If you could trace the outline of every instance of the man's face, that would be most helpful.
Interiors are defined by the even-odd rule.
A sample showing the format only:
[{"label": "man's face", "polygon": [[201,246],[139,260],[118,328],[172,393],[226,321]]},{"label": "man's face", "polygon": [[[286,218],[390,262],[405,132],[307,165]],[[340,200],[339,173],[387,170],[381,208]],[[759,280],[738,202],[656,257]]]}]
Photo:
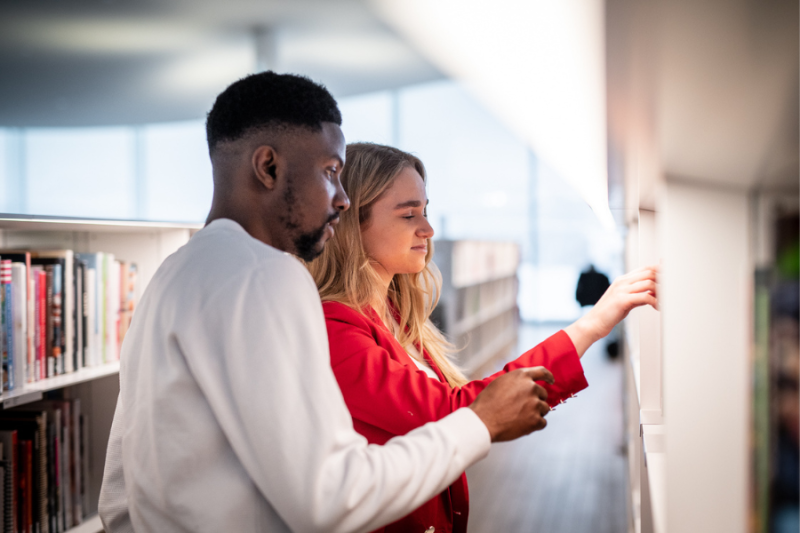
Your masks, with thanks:
[{"label": "man's face", "polygon": [[282,192],[285,209],[279,219],[285,234],[285,250],[298,256],[306,261],[311,261],[321,253],[327,240],[332,237],[341,212],[349,208],[349,200],[341,185],[340,177],[345,157],[345,141],[340,127],[333,123],[323,123],[321,131],[301,131],[293,143],[287,158],[289,162],[288,177]]}]

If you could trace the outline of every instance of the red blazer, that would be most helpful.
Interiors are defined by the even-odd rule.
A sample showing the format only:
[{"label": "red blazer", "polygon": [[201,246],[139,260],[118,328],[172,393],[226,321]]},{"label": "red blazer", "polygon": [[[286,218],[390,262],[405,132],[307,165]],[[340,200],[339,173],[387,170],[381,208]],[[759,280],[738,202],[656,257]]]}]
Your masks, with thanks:
[{"label": "red blazer", "polygon": [[[383,444],[395,436],[402,435],[426,423],[438,420],[460,408],[469,406],[483,389],[498,376],[518,368],[544,366],[552,372],[556,382],[552,386],[540,382],[548,391],[548,402],[552,407],[588,386],[575,348],[565,332],[560,331],[504,367],[502,371],[484,379],[472,381],[459,388],[451,388],[426,352],[423,356],[439,377],[438,382],[422,372],[371,308],[366,315],[338,302],[324,302],[323,306],[328,334],[333,370],[353,419],[355,429],[371,443]],[[463,473],[448,489],[402,519],[377,531],[386,533],[424,531],[433,526],[437,532],[467,533],[468,493],[466,477]]]}]

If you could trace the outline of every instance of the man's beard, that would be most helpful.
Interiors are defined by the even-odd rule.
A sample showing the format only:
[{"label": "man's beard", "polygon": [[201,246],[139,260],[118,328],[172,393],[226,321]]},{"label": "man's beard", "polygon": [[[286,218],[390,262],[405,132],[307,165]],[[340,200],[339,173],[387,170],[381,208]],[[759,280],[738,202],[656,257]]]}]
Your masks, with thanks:
[{"label": "man's beard", "polygon": [[[320,242],[324,234],[327,225],[335,220],[339,219],[339,213],[335,212],[318,228],[309,232],[301,233],[291,238],[295,249],[294,253],[304,261],[309,262],[313,260],[321,254],[324,248]],[[300,227],[294,216],[294,210],[297,200],[293,187],[288,186],[284,195],[284,200],[287,206],[287,217],[282,217],[285,228],[290,234],[298,231]]]},{"label": "man's beard", "polygon": [[[328,221],[323,226],[313,231],[298,235],[293,240],[296,255],[306,262],[310,262],[320,255],[325,247],[320,243],[325,231]],[[329,220],[329,221],[338,217],[338,213]]]}]

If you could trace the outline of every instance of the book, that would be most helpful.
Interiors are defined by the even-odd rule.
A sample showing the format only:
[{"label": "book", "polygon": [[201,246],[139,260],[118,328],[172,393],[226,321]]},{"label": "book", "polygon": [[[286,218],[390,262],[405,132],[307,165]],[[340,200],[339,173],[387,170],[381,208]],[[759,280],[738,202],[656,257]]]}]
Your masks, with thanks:
[{"label": "book", "polygon": [[74,371],[74,361],[73,357],[75,326],[75,295],[74,272],[74,252],[70,250],[49,250],[47,251],[31,251],[32,262],[36,260],[41,261],[48,259],[58,261],[62,266],[62,277],[61,281],[63,314],[62,318],[63,326],[62,333],[63,337],[62,346],[61,373]]},{"label": "book", "polygon": [[18,485],[17,480],[17,455],[18,451],[17,430],[0,430],[0,442],[2,442],[5,456],[4,460],[5,466],[5,490],[6,498],[4,504],[4,513],[5,517],[4,530],[7,533],[15,533],[18,531],[17,514],[17,495],[15,490]]},{"label": "book", "polygon": [[105,315],[107,321],[105,331],[105,338],[106,346],[104,359],[103,363],[108,363],[119,359],[118,349],[119,345],[120,293],[120,265],[119,261],[115,260],[113,254],[103,254],[107,263],[106,282],[106,308]]},{"label": "book", "polygon": [[33,276],[30,252],[24,251],[17,252],[15,251],[0,251],[1,258],[10,260],[14,263],[21,263],[25,265],[26,273],[25,290],[26,296],[24,305],[27,312],[26,321],[28,325],[26,348],[25,349],[26,355],[25,359],[27,360],[25,382],[32,381],[34,377],[33,372],[32,360],[35,356],[34,348],[35,338],[35,333],[31,326],[34,321],[34,307]]},{"label": "book", "polygon": [[74,266],[75,304],[74,318],[75,328],[73,356],[73,363],[75,371],[83,368],[84,364],[84,314],[83,307],[84,303],[83,274],[84,262],[78,259],[74,259]]},{"label": "book", "polygon": [[[24,531],[41,531],[39,508],[38,501],[40,477],[40,469],[47,466],[40,465],[40,445],[41,413],[22,411],[4,411],[0,417],[0,433],[4,431],[16,431],[18,446],[15,491],[17,499],[16,505],[18,526]],[[26,442],[30,443],[29,451]]]},{"label": "book", "polygon": [[48,294],[49,298],[48,307],[50,314],[50,344],[51,350],[48,356],[48,377],[59,375],[64,373],[64,352],[66,348],[62,329],[63,319],[62,311],[63,279],[62,273],[63,265],[57,263],[45,265],[45,269],[48,274],[47,280],[48,284]]},{"label": "book", "polygon": [[94,366],[99,364],[99,358],[97,353],[98,347],[98,338],[99,332],[97,314],[97,298],[96,269],[88,266],[85,270],[85,304],[84,308],[86,317],[85,321],[86,359],[86,366]]},{"label": "book", "polygon": [[33,517],[31,523],[35,525],[34,529],[43,533],[48,533],[50,529],[48,523],[48,472],[49,464],[48,460],[47,417],[47,412],[43,410],[11,410],[0,413],[0,427],[12,426],[19,423],[19,432],[20,438],[26,438],[32,442],[32,453],[31,460],[32,478],[29,484],[31,492],[31,510]]},{"label": "book", "polygon": [[14,344],[13,333],[13,321],[11,273],[11,260],[5,259],[0,259],[0,292],[2,292],[2,303],[0,306],[2,314],[3,344],[2,364],[3,376],[3,390],[12,390],[14,386],[13,351]]},{"label": "book", "polygon": [[84,253],[76,254],[77,258],[86,264],[87,276],[87,308],[92,317],[87,317],[89,331],[88,336],[90,366],[104,363],[105,341],[105,332],[106,322],[105,318],[106,298],[106,283],[107,277],[105,273],[106,263],[105,254],[101,252],[95,253]]},{"label": "book", "polygon": [[53,307],[53,268],[44,269],[45,275],[45,354],[45,377],[51,377],[55,375],[55,360],[53,356],[54,345]]},{"label": "book", "polygon": [[21,387],[28,381],[28,308],[28,276],[26,264],[12,261],[11,266],[12,306],[13,352],[14,382],[17,387]]},{"label": "book", "polygon": [[34,287],[34,359],[34,370],[35,380],[45,379],[46,375],[46,348],[47,344],[46,293],[46,274],[41,266],[32,266],[33,271],[32,276]]},{"label": "book", "polygon": [[91,492],[89,469],[89,421],[87,416],[81,412],[79,423],[81,437],[79,450],[81,470],[81,487],[82,515],[85,517],[90,514],[90,503],[89,496]]}]

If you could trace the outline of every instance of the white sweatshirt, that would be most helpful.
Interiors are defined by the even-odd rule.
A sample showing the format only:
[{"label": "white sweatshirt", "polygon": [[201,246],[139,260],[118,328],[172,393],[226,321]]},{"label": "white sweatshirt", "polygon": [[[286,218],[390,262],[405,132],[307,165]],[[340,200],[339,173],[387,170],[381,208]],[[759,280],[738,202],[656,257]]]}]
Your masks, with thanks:
[{"label": "white sweatshirt", "polygon": [[490,437],[486,427],[470,409],[461,409],[438,422],[425,425],[382,446],[370,445],[355,430],[331,369],[323,313],[313,280],[303,266],[293,257],[257,241],[231,220],[215,220],[161,265],[144,294],[122,348],[119,397],[107,454],[99,511],[107,531],[188,532],[213,531],[318,532],[369,531],[404,516],[449,486],[466,468],[489,453]]}]

